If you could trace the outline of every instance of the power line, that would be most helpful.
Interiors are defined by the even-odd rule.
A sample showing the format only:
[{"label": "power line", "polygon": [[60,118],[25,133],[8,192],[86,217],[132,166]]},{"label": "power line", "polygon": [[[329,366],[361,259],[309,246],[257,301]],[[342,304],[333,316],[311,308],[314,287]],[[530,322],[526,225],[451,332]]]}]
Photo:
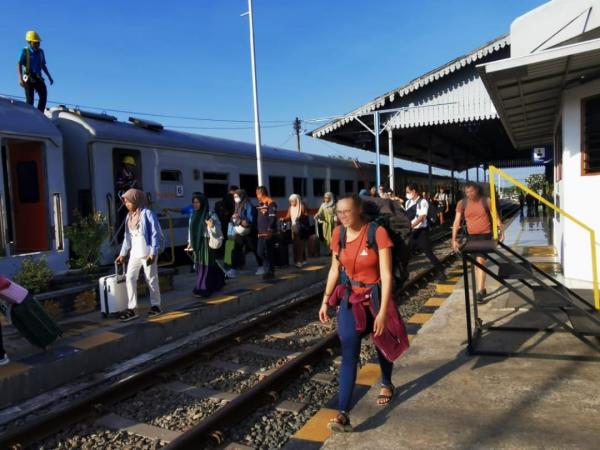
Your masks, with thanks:
[{"label": "power line", "polygon": [[[229,127],[212,127],[190,126],[164,125],[162,125],[166,128],[177,129],[183,129],[206,130],[242,130],[253,129],[253,126]],[[260,127],[262,128],[276,128],[287,127],[290,125],[286,123],[287,124],[270,125],[266,125]]]},{"label": "power line", "polygon": [[[118,109],[98,106],[86,105],[81,105],[70,102],[52,100],[48,100],[48,103],[59,105],[73,106],[77,108],[81,108],[98,110],[108,112],[126,114],[138,115],[150,117],[169,118],[173,119],[199,121],[218,122],[245,123],[253,123],[253,120],[228,119],[187,116],[173,115],[169,114],[151,113]],[[291,119],[289,120],[262,120],[262,122],[273,123],[283,123],[288,124],[294,121]],[[10,94],[0,93],[0,96],[24,100],[24,96]]]}]

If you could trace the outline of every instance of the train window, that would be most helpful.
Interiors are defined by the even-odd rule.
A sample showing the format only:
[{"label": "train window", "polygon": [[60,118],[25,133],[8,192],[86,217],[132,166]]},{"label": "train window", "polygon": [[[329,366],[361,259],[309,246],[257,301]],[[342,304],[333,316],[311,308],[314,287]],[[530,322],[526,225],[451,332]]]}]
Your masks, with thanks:
[{"label": "train window", "polygon": [[313,180],[313,194],[315,197],[319,197],[325,194],[325,179],[320,179],[316,178],[314,179]]},{"label": "train window", "polygon": [[293,193],[295,193],[303,197],[307,196],[307,178],[295,177],[293,179]]},{"label": "train window", "polygon": [[348,194],[354,193],[354,181],[352,180],[345,180],[345,193]]},{"label": "train window", "polygon": [[24,161],[22,162],[18,162],[16,167],[17,175],[18,192],[20,203],[37,203],[40,199],[40,193],[37,169],[37,165],[35,161]]},{"label": "train window", "polygon": [[250,196],[254,196],[256,189],[258,186],[258,176],[253,174],[240,174],[240,188],[246,191]]},{"label": "train window", "polygon": [[600,132],[597,126],[600,115],[600,95],[582,100],[582,148],[582,175],[595,174],[600,174]]},{"label": "train window", "polygon": [[282,176],[269,176],[269,192],[272,197],[286,197],[286,178]]},{"label": "train window", "polygon": [[182,176],[182,172],[178,170],[161,170],[161,175],[160,173],[161,181],[162,182],[174,182],[181,183],[183,178]]},{"label": "train window", "polygon": [[209,198],[222,198],[227,194],[228,190],[228,173],[205,172],[203,173],[204,181],[204,194]]},{"label": "train window", "polygon": [[338,196],[340,193],[340,180],[332,179],[330,181],[330,192],[331,192],[336,196]]}]

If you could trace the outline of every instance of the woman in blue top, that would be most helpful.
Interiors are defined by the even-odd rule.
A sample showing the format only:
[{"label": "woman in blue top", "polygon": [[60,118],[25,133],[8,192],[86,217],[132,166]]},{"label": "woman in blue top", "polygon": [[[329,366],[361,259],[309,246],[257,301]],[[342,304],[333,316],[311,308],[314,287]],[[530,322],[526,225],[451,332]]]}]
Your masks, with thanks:
[{"label": "woman in blue top", "polygon": [[[195,265],[196,275],[196,284],[193,292],[195,296],[206,298],[222,288],[225,283],[224,274],[220,267],[217,264],[215,254],[216,246],[220,247],[222,243],[223,239],[220,222],[216,214],[209,211],[209,205],[208,200],[203,193],[197,192],[193,194],[192,201],[193,212],[190,218],[189,224],[188,247],[186,250],[192,252]],[[211,249],[211,242],[214,244]]]},{"label": "woman in blue top", "polygon": [[138,317],[136,312],[137,304],[137,284],[140,268],[144,269],[145,277],[149,288],[151,307],[148,313],[149,317],[162,313],[160,306],[161,302],[157,263],[158,257],[163,241],[163,234],[157,217],[151,210],[146,207],[146,196],[143,191],[136,189],[130,189],[122,195],[122,199],[128,211],[125,229],[124,239],[120,253],[116,260],[117,264],[123,264],[128,253],[129,259],[126,276],[126,283],[128,298],[128,308],[119,315],[120,321],[129,321]]}]

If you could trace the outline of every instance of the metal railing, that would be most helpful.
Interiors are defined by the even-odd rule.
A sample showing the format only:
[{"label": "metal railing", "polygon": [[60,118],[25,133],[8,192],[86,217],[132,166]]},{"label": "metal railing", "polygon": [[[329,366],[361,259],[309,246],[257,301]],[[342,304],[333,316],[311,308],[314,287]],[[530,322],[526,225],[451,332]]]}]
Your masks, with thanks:
[{"label": "metal railing", "polygon": [[582,228],[589,233],[590,239],[592,266],[592,280],[593,286],[594,306],[596,310],[600,310],[600,293],[598,275],[598,269],[596,247],[596,238],[594,229],[584,223],[546,199],[517,180],[499,168],[489,165],[489,174],[490,196],[492,214],[493,230],[493,236],[496,241],[498,239],[496,195],[495,186],[495,174],[511,183],[526,193],[554,211],[570,220]]}]

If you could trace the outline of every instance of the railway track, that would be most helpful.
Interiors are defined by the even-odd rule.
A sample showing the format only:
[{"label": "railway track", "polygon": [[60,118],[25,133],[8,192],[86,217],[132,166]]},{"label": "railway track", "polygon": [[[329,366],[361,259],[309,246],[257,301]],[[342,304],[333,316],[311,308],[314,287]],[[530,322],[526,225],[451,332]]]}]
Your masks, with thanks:
[{"label": "railway track", "polygon": [[[15,430],[10,430],[0,437],[0,448],[17,449],[31,448],[46,449],[98,448],[197,449],[233,441],[231,431],[238,423],[250,421],[253,413],[261,408],[281,408],[282,392],[291,385],[314,380],[320,364],[325,367],[323,379],[331,381],[335,378],[334,350],[338,343],[333,325],[324,325],[314,321],[321,295],[314,295],[281,308],[276,314],[263,317],[183,354],[175,355],[157,364],[141,370],[73,402],[63,409],[35,419]],[[416,268],[404,287],[400,310],[412,301],[414,290],[426,290],[432,273],[432,268]],[[455,256],[444,245],[436,251],[443,264],[450,262]],[[440,230],[432,238],[433,242],[444,243],[449,237],[449,231]],[[288,400],[283,402],[288,410],[302,407],[296,402]],[[336,390],[332,383],[323,390],[330,394]],[[410,315],[421,306],[409,305]],[[366,358],[374,351],[372,347],[365,350]],[[252,429],[252,424],[246,423],[246,429]],[[75,436],[94,436],[89,439]],[[284,435],[279,440],[288,440]]]}]

